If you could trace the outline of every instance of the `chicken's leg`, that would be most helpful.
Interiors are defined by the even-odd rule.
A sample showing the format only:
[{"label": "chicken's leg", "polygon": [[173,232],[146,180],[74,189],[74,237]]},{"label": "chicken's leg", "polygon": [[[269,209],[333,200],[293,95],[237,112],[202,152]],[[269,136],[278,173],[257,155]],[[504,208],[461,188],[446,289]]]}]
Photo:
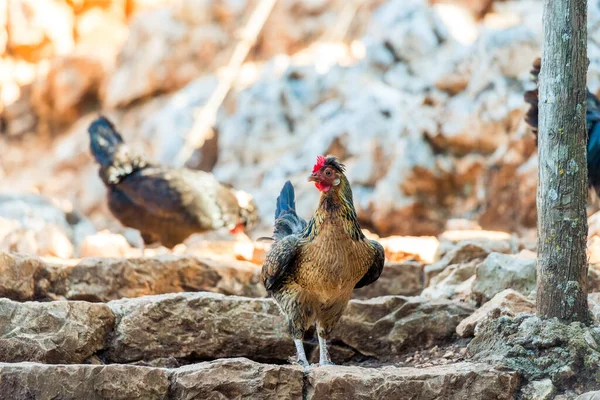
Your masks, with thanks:
[{"label": "chicken's leg", "polygon": [[319,365],[322,366],[330,365],[334,365],[331,360],[328,352],[327,347],[326,339],[324,338],[319,334],[318,336],[320,355]]},{"label": "chicken's leg", "polygon": [[294,339],[294,342],[296,346],[297,352],[297,362],[301,365],[306,368],[310,366],[309,365],[305,352],[303,344],[303,341],[300,339]]}]

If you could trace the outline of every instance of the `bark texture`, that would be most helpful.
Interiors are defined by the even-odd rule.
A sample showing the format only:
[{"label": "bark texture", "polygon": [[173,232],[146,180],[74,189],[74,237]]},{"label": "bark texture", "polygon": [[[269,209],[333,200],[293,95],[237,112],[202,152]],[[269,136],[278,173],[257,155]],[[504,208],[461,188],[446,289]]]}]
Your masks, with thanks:
[{"label": "bark texture", "polygon": [[587,0],[544,0],[542,65],[540,81],[539,181],[537,197],[538,219],[537,314],[543,317],[556,317],[564,321],[589,321],[589,313],[586,296],[587,278],[586,239],[587,233],[587,218],[585,209],[587,198],[587,163],[586,159],[587,139],[585,115],[586,111],[587,33]]}]

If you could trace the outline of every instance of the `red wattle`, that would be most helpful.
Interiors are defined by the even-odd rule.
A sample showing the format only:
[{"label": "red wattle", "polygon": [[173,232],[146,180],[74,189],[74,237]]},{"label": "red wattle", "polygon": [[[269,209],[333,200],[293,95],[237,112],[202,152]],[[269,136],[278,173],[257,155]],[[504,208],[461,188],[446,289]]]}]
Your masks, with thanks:
[{"label": "red wattle", "polygon": [[315,182],[315,185],[318,190],[322,192],[326,192],[330,190],[331,187],[328,185],[324,184],[320,182]]}]

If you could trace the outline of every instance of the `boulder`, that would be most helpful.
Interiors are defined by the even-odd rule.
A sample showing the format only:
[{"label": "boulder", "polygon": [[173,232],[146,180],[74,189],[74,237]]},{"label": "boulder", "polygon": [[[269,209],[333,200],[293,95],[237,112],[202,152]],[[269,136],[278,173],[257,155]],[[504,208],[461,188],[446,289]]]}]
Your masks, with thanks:
[{"label": "boulder", "polygon": [[30,302],[20,303],[5,299],[0,299],[0,362],[9,362],[32,361],[52,364],[67,363],[81,363],[103,348],[108,335],[113,328],[114,316],[110,309],[104,304],[95,304],[83,302],[68,302],[64,301],[45,303]]},{"label": "boulder", "polygon": [[303,399],[303,369],[298,366],[261,364],[241,358],[234,358],[189,365],[172,371],[171,376],[170,398],[181,400],[220,398],[232,399],[237,398],[265,400],[291,399],[298,400]]},{"label": "boulder", "polygon": [[450,265],[459,264],[463,264],[475,260],[484,260],[491,252],[506,253],[510,253],[512,249],[509,243],[504,240],[485,240],[480,239],[476,240],[468,240],[460,241],[455,245],[441,244],[438,253],[443,254],[439,260],[425,267],[426,284],[429,285],[430,280],[436,275],[440,273]]},{"label": "boulder", "polygon": [[500,372],[485,364],[456,363],[451,365],[430,367],[421,369],[389,367],[375,368],[346,367],[342,366],[322,367],[311,370],[308,379],[309,386],[306,398],[312,400],[377,399],[418,399],[422,400],[447,399],[488,399],[507,400],[515,398],[519,383],[518,374],[506,371]]},{"label": "boulder", "polygon": [[108,347],[107,359],[112,362],[131,362],[166,357],[194,359],[213,359],[223,357],[246,357],[256,360],[285,360],[294,353],[294,345],[287,332],[287,327],[275,303],[269,299],[253,299],[209,293],[184,293],[113,301],[107,304],[116,315],[116,326]]},{"label": "boulder", "polygon": [[99,302],[176,292],[210,291],[232,295],[255,297],[265,297],[266,293],[259,276],[259,268],[251,263],[233,260],[217,260],[198,258],[193,256],[171,255],[163,255],[154,257],[133,259],[111,258],[87,258],[75,265],[46,265],[36,280],[36,294],[38,298],[81,300]]},{"label": "boulder", "polygon": [[491,300],[484,304],[471,315],[460,322],[456,329],[456,333],[462,337],[473,337],[478,324],[485,319],[489,317],[492,313],[513,316],[519,313],[535,313],[535,302],[529,299],[520,293],[512,289],[507,289],[495,295]]},{"label": "boulder", "polygon": [[119,400],[160,400],[165,399],[168,392],[169,384],[167,371],[161,369],[123,365],[52,365],[32,363],[20,363],[14,364],[0,363],[0,394],[9,395],[10,400],[27,400],[31,399],[48,400],[52,399],[71,400],[87,399],[92,400],[108,399]]},{"label": "boulder", "polygon": [[332,334],[332,339],[343,343],[361,354],[381,358],[387,358],[392,357],[411,347],[429,346],[452,338],[459,322],[474,311],[472,307],[466,304],[443,300],[429,301],[419,297],[386,296],[367,300],[354,300],[350,302],[347,309]]},{"label": "boulder", "polygon": [[468,299],[471,291],[471,283],[474,278],[475,266],[478,260],[473,260],[466,263],[450,265],[438,274],[432,277],[429,282],[428,287],[423,290],[422,296],[429,299],[454,299],[463,300]]},{"label": "boulder", "polygon": [[523,400],[551,400],[555,399],[556,389],[550,379],[546,378],[547,379],[535,380],[530,382],[521,389]]},{"label": "boulder", "polygon": [[495,253],[490,254],[485,260],[476,267],[475,276],[472,287],[472,294],[475,300],[480,304],[486,302],[498,293],[506,289],[510,288],[527,296],[531,294],[536,288],[536,260],[534,256],[531,252],[523,252],[516,255],[511,255]]},{"label": "boulder", "polygon": [[40,259],[19,254],[0,252],[0,297],[3,297],[15,300],[23,301],[28,300],[33,300],[35,283],[35,276],[37,272],[41,267],[43,263]]}]

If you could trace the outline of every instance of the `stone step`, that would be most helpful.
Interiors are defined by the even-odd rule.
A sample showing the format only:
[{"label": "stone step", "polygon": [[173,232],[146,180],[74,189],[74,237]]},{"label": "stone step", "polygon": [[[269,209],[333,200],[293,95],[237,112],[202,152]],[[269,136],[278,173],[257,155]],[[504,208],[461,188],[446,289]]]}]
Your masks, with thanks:
[{"label": "stone step", "polygon": [[[0,362],[37,361],[47,363],[80,363],[94,355],[109,363],[152,363],[156,365],[169,365],[225,357],[246,357],[257,361],[284,362],[295,353],[293,343],[287,332],[283,317],[272,299],[231,296],[206,292],[150,296],[112,301],[106,304],[75,301],[38,302],[17,302],[0,298]],[[468,305],[445,300],[429,301],[419,297],[386,296],[368,300],[352,300],[333,334],[332,341],[332,355],[337,363],[357,358],[371,357],[382,360],[393,358],[412,348],[431,345],[449,340],[454,336],[456,326],[474,310]]]},{"label": "stone step", "polygon": [[[260,278],[260,266],[249,262],[237,260],[202,258],[191,255],[162,255],[144,258],[87,258],[74,263],[57,261],[47,262],[37,257],[0,252],[0,296],[18,301],[39,300],[82,300],[94,302],[106,302],[119,299],[171,293],[204,291],[250,297],[267,297],[266,292]],[[356,291],[354,298],[368,298],[386,295],[419,295],[423,288],[423,264],[416,261],[388,262],[380,279],[374,284]]]},{"label": "stone step", "polygon": [[288,399],[292,400],[381,399],[418,399],[423,400],[446,399],[513,399],[520,380],[515,373],[496,371],[488,365],[465,363],[419,369],[391,367],[372,368],[335,366],[313,367],[306,375],[299,366],[262,364],[242,358],[232,358],[199,363],[178,368],[168,369],[115,364],[109,365],[52,365],[32,363],[0,364],[0,395],[13,400],[49,400],[53,399],[70,400],[122,399],[133,400],[165,399],[170,400],[213,399]]}]

